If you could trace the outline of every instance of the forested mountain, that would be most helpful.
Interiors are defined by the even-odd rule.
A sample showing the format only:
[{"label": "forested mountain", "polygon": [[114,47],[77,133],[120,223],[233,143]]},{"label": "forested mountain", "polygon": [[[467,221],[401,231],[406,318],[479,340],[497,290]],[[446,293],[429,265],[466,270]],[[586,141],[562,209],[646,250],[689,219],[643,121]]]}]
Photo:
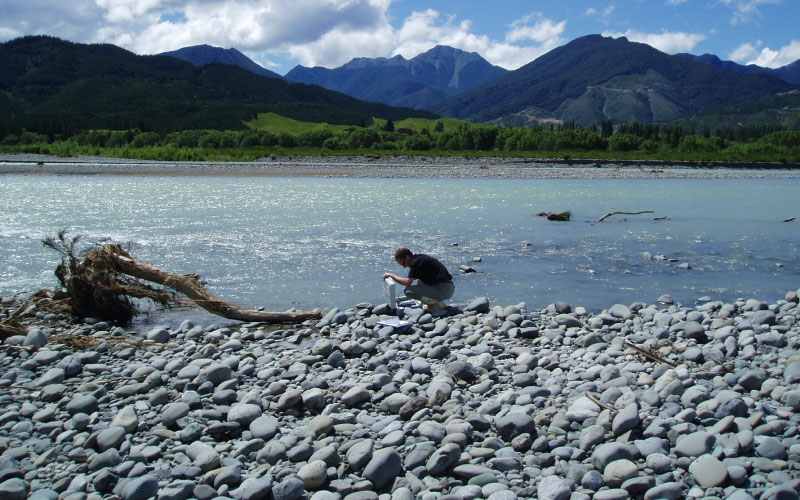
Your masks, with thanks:
[{"label": "forested mountain", "polygon": [[215,64],[199,67],[172,57],[160,56],[139,56],[115,46],[106,44],[77,44],[46,36],[29,36],[0,44],[0,134],[26,129],[49,134],[70,133],[88,129],[139,129],[157,131],[192,129],[241,129],[260,112],[273,112],[299,120],[357,125],[370,123],[372,117],[398,120],[413,116],[434,117],[432,113],[363,102],[349,96],[317,87],[257,75],[235,66]]},{"label": "forested mountain", "polygon": [[595,124],[607,119],[616,122],[669,123],[715,107],[743,103],[799,88],[772,75],[739,73],[721,69],[680,56],[667,55],[645,44],[631,42],[624,38],[607,38],[596,34],[579,38],[540,57],[528,64],[483,86],[450,98],[431,109],[443,115],[482,122],[492,122],[518,125],[551,120],[573,121],[583,124]]},{"label": "forested mountain", "polygon": [[282,79],[282,76],[259,65],[250,59],[235,48],[225,49],[204,44],[195,46],[185,47],[174,51],[164,52],[157,55],[174,57],[191,63],[197,66],[203,66],[215,63],[227,64],[240,67],[258,75]]},{"label": "forested mountain", "polygon": [[751,64],[747,65],[743,65],[730,61],[724,61],[712,54],[705,54],[698,56],[690,54],[678,54],[679,56],[686,57],[695,61],[711,65],[717,68],[744,74],[767,74],[776,76],[790,83],[800,85],[800,60],[794,62],[788,65],[778,68],[773,69]]},{"label": "forested mountain", "polygon": [[771,127],[775,129],[800,130],[800,89],[786,93],[783,93],[739,104],[723,106],[705,111],[681,122],[691,125],[698,130],[706,127],[711,130],[742,127]]},{"label": "forested mountain", "polygon": [[420,109],[427,109],[446,98],[482,85],[508,73],[505,69],[492,65],[476,53],[471,53],[445,46],[438,46],[409,60],[399,55],[389,58],[357,58],[340,67],[333,69],[297,66],[286,74],[286,80],[314,84],[368,101],[380,102],[397,106],[407,106]]}]

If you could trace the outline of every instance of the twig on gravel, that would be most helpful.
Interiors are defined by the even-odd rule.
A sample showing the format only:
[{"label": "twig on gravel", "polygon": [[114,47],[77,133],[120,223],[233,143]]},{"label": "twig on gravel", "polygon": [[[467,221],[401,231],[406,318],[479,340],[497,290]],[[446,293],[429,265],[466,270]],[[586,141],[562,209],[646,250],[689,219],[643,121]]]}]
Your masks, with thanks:
[{"label": "twig on gravel", "polygon": [[602,408],[603,408],[615,413],[619,411],[615,408],[601,401],[593,394],[588,390],[584,393],[590,400]]},{"label": "twig on gravel", "polygon": [[679,365],[666,359],[659,356],[654,353],[639,346],[630,341],[626,340],[625,344],[651,360],[666,364],[674,368],[675,368]]}]

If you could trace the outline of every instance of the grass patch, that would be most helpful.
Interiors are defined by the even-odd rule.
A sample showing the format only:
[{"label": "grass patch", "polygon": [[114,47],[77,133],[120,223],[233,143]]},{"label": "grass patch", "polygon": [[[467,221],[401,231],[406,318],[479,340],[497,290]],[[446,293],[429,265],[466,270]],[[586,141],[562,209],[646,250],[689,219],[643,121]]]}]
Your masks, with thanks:
[{"label": "grass patch", "polygon": [[333,125],[326,123],[319,123],[299,121],[270,112],[271,113],[259,113],[256,119],[245,123],[248,127],[255,130],[266,131],[275,134],[288,133],[293,135],[297,135],[301,133],[322,130],[330,130],[335,133],[344,132],[355,127],[350,125]]}]

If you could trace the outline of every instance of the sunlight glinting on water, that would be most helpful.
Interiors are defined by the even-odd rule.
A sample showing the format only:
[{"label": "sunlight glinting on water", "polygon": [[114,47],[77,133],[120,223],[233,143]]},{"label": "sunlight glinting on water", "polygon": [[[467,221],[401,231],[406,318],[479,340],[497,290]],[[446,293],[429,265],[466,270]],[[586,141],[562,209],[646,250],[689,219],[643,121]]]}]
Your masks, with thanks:
[{"label": "sunlight glinting on water", "polygon": [[[201,274],[215,294],[246,306],[285,309],[289,307],[349,307],[359,302],[382,302],[379,276],[384,270],[403,274],[391,256],[398,245],[438,256],[455,273],[459,265],[473,266],[479,273],[456,276],[457,290],[454,302],[463,304],[480,295],[502,305],[524,301],[538,309],[558,299],[597,310],[619,302],[650,301],[667,292],[686,303],[706,294],[723,301],[746,295],[773,300],[800,285],[800,230],[780,220],[800,212],[799,179],[556,180],[354,179],[218,177],[7,176],[0,178],[0,208],[6,216],[0,221],[0,295],[55,286],[53,272],[59,256],[41,246],[41,239],[67,227],[70,235],[83,235],[86,243],[131,242],[134,255],[172,272]],[[610,211],[653,210],[653,215],[615,216],[600,224],[595,220]],[[535,213],[569,211],[573,213],[571,222],[550,222]],[[644,252],[676,260],[643,259]],[[692,265],[691,271],[677,267],[683,261]]]}]

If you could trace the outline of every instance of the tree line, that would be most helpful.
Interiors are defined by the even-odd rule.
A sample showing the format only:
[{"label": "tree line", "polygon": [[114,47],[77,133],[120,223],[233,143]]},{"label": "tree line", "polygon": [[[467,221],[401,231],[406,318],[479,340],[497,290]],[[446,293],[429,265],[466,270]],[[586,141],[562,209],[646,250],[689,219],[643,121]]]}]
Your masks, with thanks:
[{"label": "tree line", "polygon": [[164,133],[136,129],[118,130],[88,130],[66,137],[61,136],[51,137],[32,131],[24,131],[18,135],[9,133],[0,139],[0,144],[7,146],[57,145],[64,153],[81,148],[80,154],[87,154],[86,148],[114,148],[118,149],[167,148],[173,156],[181,149],[184,159],[200,158],[210,150],[246,150],[264,148],[309,148],[334,151],[359,150],[402,151],[564,152],[580,152],[603,151],[622,153],[638,152],[653,155],[662,153],[691,154],[724,153],[744,159],[771,158],[775,161],[800,161],[800,131],[765,126],[722,129],[712,132],[708,127],[698,131],[690,127],[638,123],[615,125],[606,121],[594,126],[583,127],[574,122],[528,127],[501,127],[463,122],[448,129],[439,121],[431,127],[415,131],[408,128],[395,128],[394,123],[390,120],[368,127],[350,127],[340,132],[327,129],[312,130],[293,134],[288,132],[276,133],[260,130],[188,130]]}]

